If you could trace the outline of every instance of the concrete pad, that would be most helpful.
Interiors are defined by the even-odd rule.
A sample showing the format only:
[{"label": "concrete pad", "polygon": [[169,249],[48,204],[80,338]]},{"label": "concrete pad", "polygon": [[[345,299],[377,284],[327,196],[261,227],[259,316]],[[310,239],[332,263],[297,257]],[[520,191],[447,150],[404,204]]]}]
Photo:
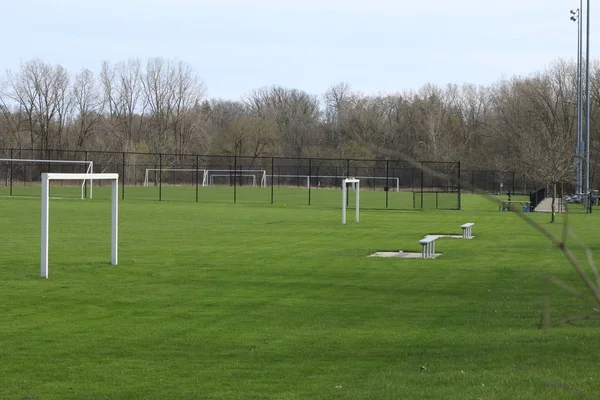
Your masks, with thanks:
[{"label": "concrete pad", "polygon": [[[370,255],[369,257],[393,258],[413,258],[422,259],[422,253],[397,251],[398,252],[386,251],[380,251]],[[435,258],[442,254],[436,253],[427,259]]]},{"label": "concrete pad", "polygon": [[[548,197],[543,200],[535,207],[534,212],[552,212],[552,198]],[[566,212],[566,207],[561,198],[555,198],[555,213],[561,213]]]},{"label": "concrete pad", "polygon": [[444,238],[456,238],[461,239],[463,238],[462,235],[449,235],[441,234],[438,234],[434,235],[426,235],[426,237]]}]

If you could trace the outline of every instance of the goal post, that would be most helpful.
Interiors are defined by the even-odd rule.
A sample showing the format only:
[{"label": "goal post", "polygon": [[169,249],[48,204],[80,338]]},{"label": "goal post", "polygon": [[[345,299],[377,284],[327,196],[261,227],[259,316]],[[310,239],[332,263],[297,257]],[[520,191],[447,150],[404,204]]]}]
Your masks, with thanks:
[{"label": "goal post", "polygon": [[[12,173],[13,163],[26,163],[49,164],[62,164],[87,165],[85,174],[89,175],[94,173],[93,165],[93,161],[67,160],[60,160],[24,159],[0,158],[0,163],[10,163],[11,178],[12,180]],[[93,179],[89,178],[82,179],[81,192],[81,198],[84,199],[85,197],[85,184],[88,179],[90,183],[90,194],[89,198],[92,199],[93,195]],[[11,196],[12,194],[12,185],[11,187]]]},{"label": "goal post", "polygon": [[348,189],[349,183],[355,191],[355,197],[356,195],[355,204],[355,222],[359,222],[360,198],[360,180],[355,178],[347,178],[343,180],[342,189],[342,224],[346,224],[346,216]]},{"label": "goal post", "polygon": [[41,277],[48,279],[48,258],[49,218],[50,182],[53,180],[86,180],[84,179],[108,180],[112,181],[111,206],[111,264],[117,266],[118,256],[118,174],[114,173],[93,173],[89,174],[79,173],[41,173],[42,196],[41,211]]}]

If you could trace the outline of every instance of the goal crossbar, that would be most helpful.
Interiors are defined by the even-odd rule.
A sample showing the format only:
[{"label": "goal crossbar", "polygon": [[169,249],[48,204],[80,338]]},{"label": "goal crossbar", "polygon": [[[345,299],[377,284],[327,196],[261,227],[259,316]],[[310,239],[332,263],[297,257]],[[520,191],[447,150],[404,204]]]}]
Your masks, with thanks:
[{"label": "goal crossbar", "polygon": [[[86,174],[93,174],[93,161],[69,160],[52,160],[30,159],[0,158],[0,162],[24,162],[45,164],[50,163],[73,164],[83,164],[88,165],[86,170]],[[90,199],[94,198],[93,197],[93,179],[87,178],[82,180],[81,191],[81,199],[85,198],[85,188],[86,180],[89,179],[90,181]]]},{"label": "goal crossbar", "polygon": [[80,180],[87,179],[108,180],[112,181],[111,206],[111,265],[117,265],[118,243],[118,174],[114,173],[41,173],[42,189],[41,224],[41,278],[48,278],[48,249],[49,227],[49,183],[53,180]]}]

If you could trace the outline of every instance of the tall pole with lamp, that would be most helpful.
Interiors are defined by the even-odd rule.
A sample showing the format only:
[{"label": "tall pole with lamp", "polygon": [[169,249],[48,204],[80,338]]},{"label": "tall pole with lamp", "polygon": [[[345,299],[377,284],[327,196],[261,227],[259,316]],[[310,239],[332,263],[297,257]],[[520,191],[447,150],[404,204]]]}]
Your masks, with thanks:
[{"label": "tall pole with lamp", "polygon": [[582,128],[583,128],[582,119],[582,51],[583,47],[582,38],[582,32],[581,13],[583,0],[580,0],[580,6],[578,9],[570,11],[571,15],[570,19],[575,22],[577,22],[577,36],[577,110],[577,126],[576,149],[575,168],[576,166],[576,194],[581,195],[583,191],[582,184],[583,184],[582,179],[583,176],[582,171],[584,150]]},{"label": "tall pole with lamp", "polygon": [[588,208],[591,212],[591,201],[590,172],[590,72],[590,0],[587,0],[586,15],[586,115],[585,138],[585,192],[587,201],[586,202]]}]

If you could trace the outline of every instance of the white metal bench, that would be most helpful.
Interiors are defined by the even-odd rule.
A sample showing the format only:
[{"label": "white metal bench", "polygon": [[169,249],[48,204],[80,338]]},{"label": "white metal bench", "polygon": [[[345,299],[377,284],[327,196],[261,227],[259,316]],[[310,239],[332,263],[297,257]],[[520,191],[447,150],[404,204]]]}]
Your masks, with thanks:
[{"label": "white metal bench", "polygon": [[423,245],[422,246],[422,257],[423,259],[431,257],[435,254],[435,241],[439,238],[436,236],[428,236],[419,241],[419,244]]},{"label": "white metal bench", "polygon": [[462,232],[462,236],[464,239],[468,239],[472,238],[472,226],[476,225],[475,224],[470,222],[462,225],[461,224]]}]

